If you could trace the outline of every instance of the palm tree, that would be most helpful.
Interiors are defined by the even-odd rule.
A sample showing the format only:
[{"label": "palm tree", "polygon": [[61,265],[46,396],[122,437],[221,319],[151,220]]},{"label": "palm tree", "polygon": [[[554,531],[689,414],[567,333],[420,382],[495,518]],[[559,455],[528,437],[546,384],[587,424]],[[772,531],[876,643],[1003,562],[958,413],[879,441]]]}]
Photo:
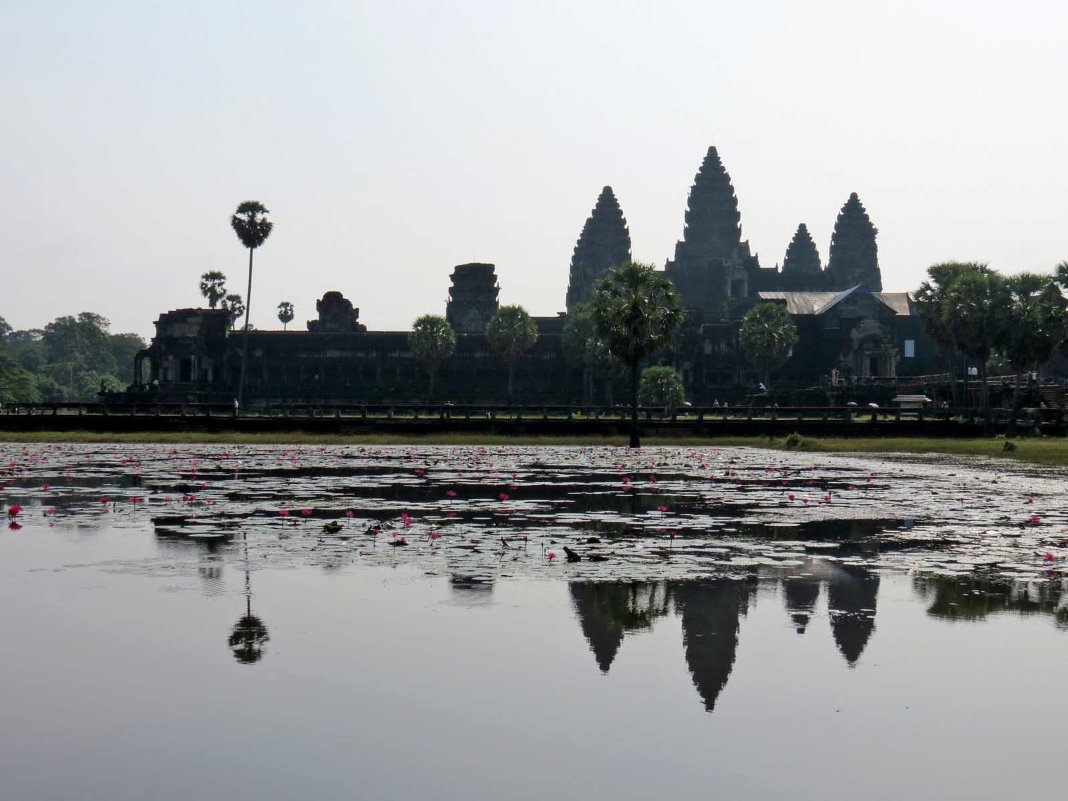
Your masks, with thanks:
[{"label": "palm tree", "polygon": [[611,353],[631,370],[631,418],[630,447],[639,447],[638,410],[639,365],[644,358],[671,345],[674,336],[684,317],[675,287],[670,280],[651,265],[630,262],[613,269],[595,285],[592,307],[597,331]]},{"label": "palm tree", "polygon": [[268,630],[262,620],[251,613],[251,588],[250,571],[246,532],[243,536],[244,544],[246,612],[237,622],[228,638],[228,644],[236,660],[242,664],[252,664],[260,660],[264,653],[264,645],[270,639]]},{"label": "palm tree", "polygon": [[508,369],[508,383],[507,390],[509,403],[513,402],[514,368],[519,358],[534,345],[538,338],[538,331],[536,325],[524,308],[517,305],[501,307],[488,324],[486,334],[489,344],[506,362]]},{"label": "palm tree", "polygon": [[768,386],[771,369],[787,358],[798,338],[797,328],[785,307],[777,303],[763,302],[756,305],[744,316],[739,333],[739,340],[742,347],[759,368],[762,382]]},{"label": "palm tree", "polygon": [[428,403],[433,401],[436,374],[442,362],[447,359],[454,353],[456,345],[456,333],[444,317],[433,315],[423,315],[414,321],[412,331],[409,337],[409,345],[416,359],[421,362],[427,371],[429,383],[428,394]]},{"label": "palm tree", "polygon": [[287,301],[283,301],[278,306],[278,319],[283,325],[285,331],[288,324],[294,319],[294,307],[292,303]]},{"label": "palm tree", "polygon": [[215,309],[218,304],[226,295],[226,290],[225,286],[226,276],[220,271],[214,270],[202,273],[200,284],[200,292],[207,299],[209,304],[209,308]]},{"label": "palm tree", "polygon": [[957,347],[968,356],[975,360],[979,375],[985,435],[989,436],[992,431],[987,382],[987,365],[994,350],[1004,339],[1008,324],[1009,292],[1004,278],[984,265],[972,265],[972,269],[962,273],[947,287],[942,310],[942,321],[950,332]]},{"label": "palm tree", "polygon": [[1051,358],[1065,340],[1066,332],[1066,300],[1051,276],[1033,273],[1021,273],[1006,278],[1010,300],[1009,319],[1000,348],[1017,371],[1011,412],[1007,434],[1015,437],[1021,400],[1021,373],[1031,373]]},{"label": "palm tree", "polygon": [[230,327],[233,331],[237,321],[245,312],[245,305],[240,295],[236,294],[229,294],[224,297],[221,304],[221,308],[229,312]]},{"label": "palm tree", "polygon": [[242,243],[249,251],[248,285],[245,300],[245,318],[241,366],[237,399],[239,406],[243,401],[243,393],[247,366],[248,346],[248,323],[250,310],[253,258],[253,252],[265,242],[273,228],[273,223],[265,217],[269,212],[259,201],[245,201],[240,204],[231,219],[231,226]]},{"label": "palm tree", "polygon": [[976,271],[989,271],[986,265],[976,263],[954,262],[934,264],[927,270],[929,279],[922,282],[914,297],[918,312],[929,335],[946,355],[950,384],[950,391],[955,405],[963,405],[958,396],[955,377],[958,348],[953,332],[943,319],[943,309],[947,290],[957,278],[966,273]]},{"label": "palm tree", "polygon": [[608,405],[612,404],[612,382],[620,377],[624,371],[622,363],[611,354],[597,332],[590,303],[580,303],[573,306],[567,313],[567,320],[562,331],[561,346],[565,359],[583,371],[583,402],[591,405],[595,402],[594,377],[602,379],[608,399]]}]

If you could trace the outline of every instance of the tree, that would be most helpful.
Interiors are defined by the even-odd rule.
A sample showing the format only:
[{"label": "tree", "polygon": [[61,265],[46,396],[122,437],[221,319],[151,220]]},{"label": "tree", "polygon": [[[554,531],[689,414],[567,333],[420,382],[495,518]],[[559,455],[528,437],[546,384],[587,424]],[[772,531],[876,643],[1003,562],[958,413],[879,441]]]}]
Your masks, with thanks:
[{"label": "tree", "polygon": [[564,357],[573,365],[583,370],[583,403],[594,404],[594,377],[603,379],[608,397],[608,404],[612,404],[612,381],[623,373],[623,364],[611,354],[603,340],[598,335],[590,303],[575,304],[569,312],[562,333],[562,349]]},{"label": "tree", "polygon": [[219,302],[223,300],[227,294],[225,285],[226,277],[221,271],[214,270],[202,273],[200,284],[200,293],[208,300],[209,308],[215,309]]},{"label": "tree", "polygon": [[246,308],[241,296],[237,294],[229,294],[223,300],[221,305],[222,309],[229,312],[230,327],[233,331],[237,321],[242,315],[246,313]]},{"label": "tree", "polygon": [[973,265],[963,272],[947,287],[942,310],[942,320],[958,348],[975,361],[978,369],[985,435],[989,436],[992,430],[987,381],[987,364],[993,351],[1004,339],[1008,323],[1009,292],[1005,279],[984,265]]},{"label": "tree", "polygon": [[976,263],[954,262],[934,264],[928,270],[929,279],[922,282],[914,297],[920,317],[929,335],[946,355],[952,396],[955,405],[960,405],[962,401],[958,398],[955,377],[958,348],[956,338],[944,318],[943,312],[947,290],[962,274],[975,271],[989,271],[986,265]]},{"label": "tree", "polygon": [[684,317],[674,285],[665,275],[656,271],[652,265],[629,262],[612,270],[597,283],[592,302],[593,316],[597,332],[611,353],[629,368],[631,376],[631,418],[630,447],[639,447],[638,398],[640,362],[648,356],[670,346],[674,336]]},{"label": "tree", "polygon": [[652,366],[644,369],[641,374],[639,389],[639,398],[642,406],[664,407],[668,413],[672,413],[680,405],[684,402],[685,397],[682,379],[677,370],[669,366]]},{"label": "tree", "polygon": [[242,403],[245,379],[247,369],[249,318],[250,311],[253,258],[254,250],[263,245],[273,229],[273,223],[265,217],[270,212],[258,201],[245,201],[240,204],[231,219],[231,226],[241,242],[249,251],[248,285],[245,300],[245,320],[243,338],[241,366],[237,396],[238,404]]},{"label": "tree", "polygon": [[1051,358],[1066,338],[1066,310],[1068,306],[1052,276],[1033,273],[1020,273],[1007,278],[1006,283],[1009,296],[1008,319],[1000,349],[1012,364],[1016,372],[1016,378],[1008,430],[1009,436],[1015,436],[1021,400],[1021,373],[1031,373]]},{"label": "tree", "polygon": [[412,331],[409,335],[409,345],[416,359],[422,363],[428,374],[428,403],[433,401],[436,374],[441,364],[454,353],[456,345],[456,334],[445,318],[437,315],[423,315],[414,321]]},{"label": "tree", "polygon": [[762,302],[752,307],[743,318],[739,333],[739,343],[760,371],[761,380],[765,385],[769,384],[771,370],[786,360],[798,338],[797,328],[785,307],[779,304],[770,302]]},{"label": "tree", "polygon": [[283,325],[284,330],[286,330],[288,323],[294,319],[294,307],[292,303],[287,301],[284,301],[278,304],[278,319]]},{"label": "tree", "polygon": [[513,403],[514,369],[519,358],[534,345],[538,337],[537,327],[525,309],[517,305],[501,307],[488,324],[486,334],[490,347],[504,359],[508,368],[508,384],[507,388],[509,403]]},{"label": "tree", "polygon": [[42,399],[35,376],[30,372],[19,365],[17,361],[8,354],[4,348],[0,347],[0,402],[7,403],[39,403]]}]

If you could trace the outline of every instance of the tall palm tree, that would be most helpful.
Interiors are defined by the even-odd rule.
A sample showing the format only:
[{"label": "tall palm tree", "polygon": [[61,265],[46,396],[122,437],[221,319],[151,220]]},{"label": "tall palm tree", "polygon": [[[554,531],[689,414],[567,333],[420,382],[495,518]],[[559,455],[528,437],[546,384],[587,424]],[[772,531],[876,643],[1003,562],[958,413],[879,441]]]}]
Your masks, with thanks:
[{"label": "tall palm tree", "polygon": [[215,309],[218,304],[226,295],[226,287],[225,289],[226,276],[220,271],[214,270],[202,273],[200,284],[200,292],[207,299],[209,304],[209,308]]},{"label": "tall palm tree", "polygon": [[743,319],[739,334],[739,340],[742,347],[759,368],[761,380],[766,386],[770,384],[770,373],[772,368],[779,365],[788,358],[792,348],[798,339],[797,328],[785,307],[776,303],[762,302],[750,309]]},{"label": "tall palm tree", "polygon": [[409,345],[415,358],[423,365],[427,372],[429,384],[428,391],[428,402],[433,402],[434,391],[437,372],[442,362],[446,360],[456,351],[456,335],[452,327],[444,317],[433,315],[422,315],[414,321],[412,331],[408,336]]},{"label": "tall palm tree", "polygon": [[265,242],[273,228],[273,223],[265,217],[269,212],[259,201],[245,201],[240,204],[231,219],[231,226],[242,243],[249,251],[248,285],[245,300],[245,317],[241,366],[237,399],[239,406],[243,401],[243,393],[247,366],[249,318],[250,309],[253,260],[253,252]]},{"label": "tall palm tree", "polygon": [[639,366],[643,359],[670,346],[684,316],[675,287],[670,280],[651,265],[630,262],[613,269],[596,284],[592,304],[594,320],[599,334],[611,353],[629,368],[631,376],[631,418],[630,447],[639,447],[638,410]]},{"label": "tall palm tree", "polygon": [[230,330],[234,329],[237,321],[245,312],[245,306],[241,296],[237,294],[228,294],[222,299],[221,308],[229,312]]},{"label": "tall palm tree", "polygon": [[278,304],[278,319],[283,325],[284,330],[286,330],[288,323],[294,319],[294,307],[292,303],[287,301],[284,301]]},{"label": "tall palm tree", "polygon": [[487,325],[486,336],[491,348],[505,359],[508,369],[508,383],[507,390],[509,403],[513,402],[514,373],[516,364],[519,358],[534,345],[538,338],[538,329],[528,312],[521,306],[514,305],[501,307]]}]

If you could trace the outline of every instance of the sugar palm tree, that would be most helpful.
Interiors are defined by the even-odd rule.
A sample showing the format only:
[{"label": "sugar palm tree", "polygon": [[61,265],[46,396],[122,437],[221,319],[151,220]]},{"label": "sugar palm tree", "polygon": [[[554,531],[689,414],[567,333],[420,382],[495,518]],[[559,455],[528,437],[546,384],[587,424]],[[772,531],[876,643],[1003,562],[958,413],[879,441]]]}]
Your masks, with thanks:
[{"label": "sugar palm tree", "polygon": [[245,201],[240,204],[231,218],[231,226],[241,242],[249,251],[248,285],[245,300],[245,320],[243,338],[241,367],[237,397],[238,404],[243,403],[243,393],[246,373],[248,352],[248,326],[251,301],[251,293],[253,258],[254,251],[264,243],[273,229],[273,223],[265,217],[269,212],[259,201]]},{"label": "sugar palm tree", "polygon": [[236,325],[236,323],[245,312],[245,305],[241,296],[237,294],[228,294],[222,299],[221,308],[229,312],[230,327],[232,331]]},{"label": "sugar palm tree", "polygon": [[200,292],[207,299],[209,304],[209,308],[215,309],[218,304],[226,295],[226,287],[225,289],[226,276],[220,271],[214,270],[202,273],[200,284]]},{"label": "sugar palm tree", "polygon": [[538,331],[536,325],[526,310],[522,306],[514,305],[501,307],[488,324],[486,334],[489,344],[506,362],[508,369],[508,381],[507,392],[510,404],[513,400],[514,374],[515,366],[519,358],[534,345],[538,338]]},{"label": "sugar palm tree", "polygon": [[434,391],[437,372],[441,364],[454,353],[456,345],[456,335],[452,327],[444,317],[433,315],[423,315],[414,321],[412,330],[408,338],[410,347],[414,356],[424,367],[428,374],[428,402],[433,402]]},{"label": "sugar palm tree", "polygon": [[284,330],[286,330],[288,323],[294,319],[294,307],[292,303],[287,301],[282,301],[278,307],[278,319],[283,325]]},{"label": "sugar palm tree", "polygon": [[670,280],[651,265],[631,262],[615,268],[597,282],[591,303],[597,331],[610,352],[628,367],[631,375],[631,418],[630,447],[639,447],[638,407],[639,369],[641,361],[651,355],[670,346],[684,316],[675,287]]},{"label": "sugar palm tree", "polygon": [[739,333],[739,340],[742,347],[760,370],[761,381],[767,386],[770,382],[770,371],[786,359],[798,338],[797,328],[785,307],[771,302],[764,302],[756,305],[744,316]]}]

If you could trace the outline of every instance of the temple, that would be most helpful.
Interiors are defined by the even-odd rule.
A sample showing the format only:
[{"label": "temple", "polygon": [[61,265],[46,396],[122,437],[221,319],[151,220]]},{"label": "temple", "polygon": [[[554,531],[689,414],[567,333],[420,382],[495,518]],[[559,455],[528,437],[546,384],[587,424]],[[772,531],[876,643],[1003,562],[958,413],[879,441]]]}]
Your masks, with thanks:
[{"label": "temple", "polygon": [[[795,393],[796,402],[819,403],[854,386],[892,385],[898,378],[942,371],[941,358],[920,323],[912,299],[906,292],[884,292],[876,240],[878,232],[856,192],[849,194],[836,219],[825,268],[806,223],[798,224],[780,266],[764,268],[743,237],[736,190],[716,147],[709,147],[689,190],[682,235],[664,269],[678,290],[687,317],[672,349],[651,360],[678,368],[689,400],[698,405],[744,397],[754,389],[756,372],[738,345],[738,330],[744,314],[760,301],[782,304],[796,322],[800,337],[788,359],[775,371],[773,381]],[[245,393],[248,403],[282,401],[364,403],[426,400],[426,377],[408,347],[408,331],[369,331],[359,320],[359,309],[339,290],[324,292],[305,330],[251,330]],[[631,258],[631,240],[624,212],[610,185],[603,188],[580,233],[571,257],[563,313],[535,318],[540,337],[516,367],[516,395],[526,403],[581,403],[585,395],[582,362],[566,352],[563,334],[570,311],[591,299],[598,279]],[[231,330],[227,311],[219,309],[180,309],[160,314],[151,346],[137,355],[134,392],[152,392],[170,398],[218,400],[232,396],[240,374],[242,332]],[[452,402],[503,402],[508,369],[490,348],[484,332],[499,307],[501,290],[493,263],[460,264],[453,269],[444,315],[457,334],[456,352],[438,370],[437,395]],[[623,396],[616,377],[602,378],[596,403]]]}]

